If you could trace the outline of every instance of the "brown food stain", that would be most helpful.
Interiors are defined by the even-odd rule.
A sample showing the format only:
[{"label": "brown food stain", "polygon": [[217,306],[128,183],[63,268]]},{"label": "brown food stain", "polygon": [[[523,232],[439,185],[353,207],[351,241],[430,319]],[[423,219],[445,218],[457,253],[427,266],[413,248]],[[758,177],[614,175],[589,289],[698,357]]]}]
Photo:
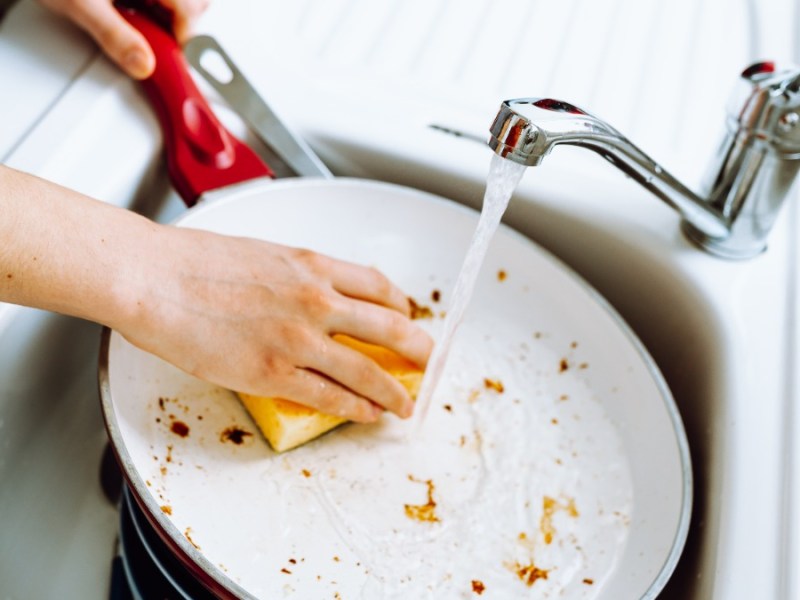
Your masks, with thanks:
[{"label": "brown food stain", "polygon": [[484,386],[486,389],[490,389],[495,391],[499,393],[504,393],[504,387],[501,381],[488,378],[484,378]]},{"label": "brown food stain", "polygon": [[184,532],[184,535],[189,542],[197,549],[200,550],[200,546],[192,539],[191,534],[191,527],[187,527]]},{"label": "brown food stain", "polygon": [[507,272],[502,269],[497,271],[497,277],[498,281],[502,282],[506,280],[507,276]]},{"label": "brown food stain", "polygon": [[178,420],[173,420],[170,426],[170,431],[175,434],[179,436],[184,438],[188,436],[190,432],[190,429],[188,425],[182,421]]},{"label": "brown food stain", "polygon": [[408,296],[408,300],[410,309],[410,317],[412,320],[429,318],[433,318],[434,314],[432,310],[428,307],[423,305],[418,304],[413,298],[409,297]]},{"label": "brown food stain", "polygon": [[431,294],[431,298],[433,302],[437,303],[440,301],[441,297],[441,293],[438,289],[434,289]]},{"label": "brown food stain", "polygon": [[559,373],[563,373],[569,369],[569,364],[566,358],[562,358],[560,361],[559,366]]},{"label": "brown food stain", "polygon": [[311,477],[312,473],[307,469],[302,469],[301,472],[304,477],[309,478]]},{"label": "brown food stain", "polygon": [[516,561],[511,567],[511,569],[517,576],[522,581],[529,587],[533,586],[539,579],[548,579],[549,570],[539,568],[533,564],[533,562],[527,565],[522,565]]},{"label": "brown food stain", "polygon": [[162,512],[168,515],[172,515],[172,510],[171,506],[167,505],[163,505],[159,508],[161,508]]},{"label": "brown food stain", "polygon": [[292,573],[291,571],[285,568],[281,568],[281,571],[282,573],[291,575]]},{"label": "brown food stain", "polygon": [[247,437],[252,437],[253,433],[243,429],[238,426],[234,425],[223,430],[220,435],[220,441],[224,443],[227,442],[231,442],[237,445],[241,445]]},{"label": "brown food stain", "polygon": [[471,583],[473,592],[478,595],[482,595],[485,590],[485,585],[479,580],[472,580]]},{"label": "brown food stain", "polygon": [[592,585],[594,584],[594,580],[590,578],[584,578],[581,582],[587,585]]},{"label": "brown food stain", "polygon": [[451,412],[453,411],[452,405],[448,404],[443,405],[443,407],[446,411]]},{"label": "brown food stain", "polygon": [[422,505],[405,504],[404,509],[407,517],[423,522],[439,522],[440,520],[435,513],[436,503],[433,498],[434,484],[432,480],[421,480],[416,478],[409,474],[408,479],[413,482],[418,483],[424,483],[427,487],[427,503]]},{"label": "brown food stain", "polygon": [[561,511],[566,512],[568,516],[575,518],[579,516],[574,499],[569,498],[564,502],[560,502],[549,496],[543,496],[543,512],[540,521],[540,528],[545,544],[551,544],[555,533],[555,529],[552,522],[556,512]]}]

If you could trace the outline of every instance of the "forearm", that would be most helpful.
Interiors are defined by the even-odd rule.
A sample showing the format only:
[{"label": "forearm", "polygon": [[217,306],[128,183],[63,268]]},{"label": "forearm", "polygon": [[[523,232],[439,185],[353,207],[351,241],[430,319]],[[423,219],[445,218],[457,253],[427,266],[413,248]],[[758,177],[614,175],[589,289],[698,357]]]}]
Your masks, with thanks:
[{"label": "forearm", "polygon": [[148,259],[142,253],[147,247],[146,238],[155,234],[159,226],[133,213],[102,203],[38,178],[0,166],[0,300],[54,311],[95,321],[112,326],[128,317],[136,308],[136,290],[142,276],[138,265]]}]

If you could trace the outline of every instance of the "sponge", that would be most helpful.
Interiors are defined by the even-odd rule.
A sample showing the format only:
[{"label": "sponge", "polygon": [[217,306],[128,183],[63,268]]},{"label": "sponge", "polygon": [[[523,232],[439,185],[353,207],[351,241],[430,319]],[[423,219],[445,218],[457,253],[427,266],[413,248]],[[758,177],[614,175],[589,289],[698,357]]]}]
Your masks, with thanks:
[{"label": "sponge", "polygon": [[[287,399],[271,397],[263,397],[242,393],[237,393],[244,406],[271,446],[277,452],[283,452],[297,447],[329,431],[346,422],[344,418],[323,413]],[[412,362],[392,351],[383,347],[366,343],[344,335],[336,334],[335,340],[366,355],[399,381],[407,390],[412,398],[416,398],[424,371]]]}]

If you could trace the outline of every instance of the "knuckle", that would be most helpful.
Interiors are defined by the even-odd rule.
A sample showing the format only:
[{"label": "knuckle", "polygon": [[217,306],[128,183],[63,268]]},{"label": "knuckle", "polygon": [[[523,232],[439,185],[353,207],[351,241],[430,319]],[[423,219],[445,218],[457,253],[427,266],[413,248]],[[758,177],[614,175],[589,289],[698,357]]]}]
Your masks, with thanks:
[{"label": "knuckle", "polygon": [[399,313],[393,312],[388,312],[386,318],[384,325],[384,334],[390,339],[395,340],[399,340],[409,336],[409,322],[407,318]]},{"label": "knuckle", "polygon": [[260,361],[260,375],[263,379],[268,380],[275,379],[289,375],[293,368],[284,360],[280,357],[274,354],[265,354]]},{"label": "knuckle", "polygon": [[305,314],[324,316],[330,314],[333,309],[333,301],[327,291],[315,284],[305,284],[298,286],[296,301]]}]

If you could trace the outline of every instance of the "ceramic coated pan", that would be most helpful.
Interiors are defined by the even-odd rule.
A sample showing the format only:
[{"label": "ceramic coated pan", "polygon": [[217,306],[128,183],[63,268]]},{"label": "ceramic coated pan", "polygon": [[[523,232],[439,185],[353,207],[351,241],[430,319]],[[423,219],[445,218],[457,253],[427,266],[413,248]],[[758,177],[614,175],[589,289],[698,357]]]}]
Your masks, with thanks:
[{"label": "ceramic coated pan", "polygon": [[[686,538],[691,508],[691,470],[685,434],[671,394],[649,355],[615,311],[582,280],[537,245],[502,225],[492,244],[424,430],[411,434],[406,423],[387,415],[377,426],[347,425],[285,456],[271,452],[233,393],[195,379],[131,345],[115,332],[104,331],[100,369],[101,401],[109,435],[134,500],[177,558],[216,595],[233,598],[532,597],[605,598],[655,597],[672,573]],[[436,337],[478,214],[453,202],[400,186],[351,179],[270,181],[268,168],[219,127],[203,100],[185,92],[187,76],[178,50],[160,56],[154,89],[179,77],[178,94],[148,90],[167,132],[168,150],[188,127],[174,125],[176,115],[192,115],[192,140],[178,140],[201,169],[182,171],[175,184],[189,204],[205,193],[207,198],[180,218],[176,225],[300,246],[381,269],[430,313],[419,322]],[[184,170],[171,152],[170,172]]]}]

